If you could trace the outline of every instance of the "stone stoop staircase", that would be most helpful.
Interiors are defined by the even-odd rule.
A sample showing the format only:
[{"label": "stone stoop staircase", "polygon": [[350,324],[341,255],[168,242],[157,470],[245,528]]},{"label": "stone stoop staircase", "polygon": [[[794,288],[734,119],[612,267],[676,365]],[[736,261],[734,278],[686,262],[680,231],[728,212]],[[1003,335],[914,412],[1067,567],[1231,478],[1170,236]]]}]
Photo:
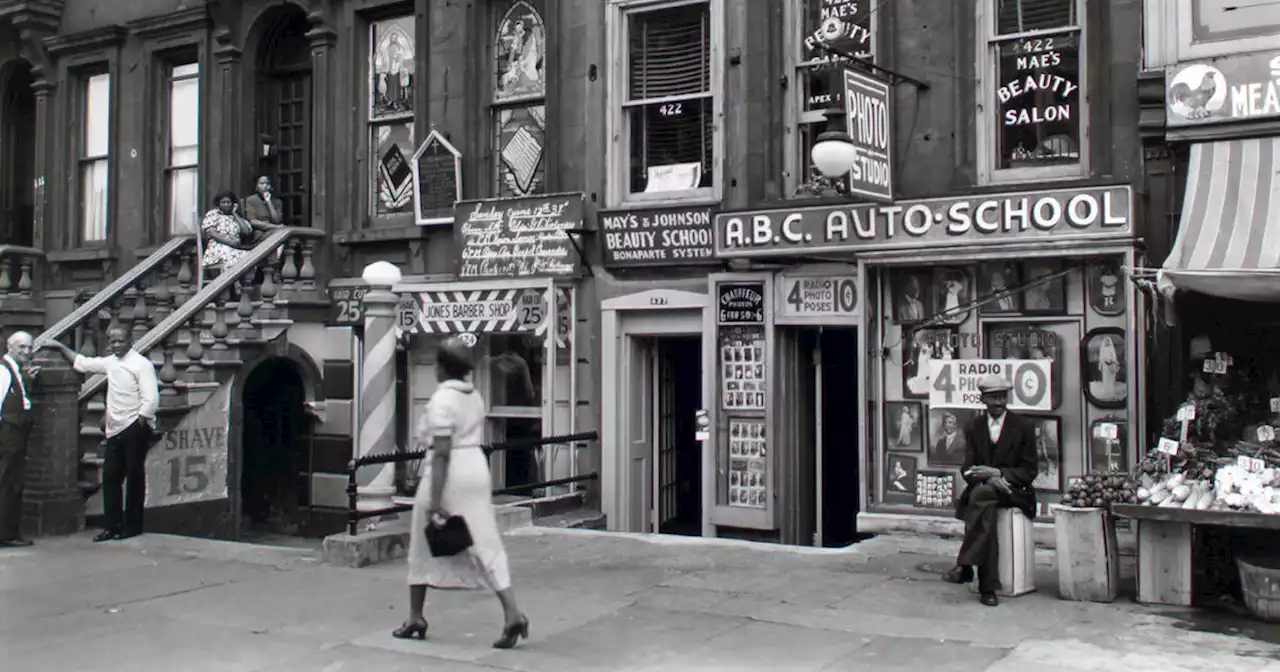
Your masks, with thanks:
[{"label": "stone stoop staircase", "polygon": [[[147,355],[156,367],[160,387],[159,432],[171,429],[186,415],[203,404],[245,364],[254,360],[292,325],[290,302],[313,303],[323,289],[317,290],[312,259],[321,231],[305,228],[284,228],[275,230],[228,272],[199,284],[195,237],[175,237],[95,295],[78,297],[76,310],[36,337],[36,346],[59,339],[87,357],[102,353],[109,327],[119,325],[131,329],[137,351]],[[80,389],[80,488],[87,501],[87,515],[99,514],[104,435],[102,425],[106,394],[106,376],[97,375],[87,378]]]}]

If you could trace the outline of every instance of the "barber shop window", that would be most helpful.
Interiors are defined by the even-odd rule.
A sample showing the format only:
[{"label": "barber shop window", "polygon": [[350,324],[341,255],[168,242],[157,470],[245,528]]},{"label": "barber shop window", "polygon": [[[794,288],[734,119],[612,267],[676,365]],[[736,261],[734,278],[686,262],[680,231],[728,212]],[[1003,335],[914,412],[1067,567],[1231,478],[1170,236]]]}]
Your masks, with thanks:
[{"label": "barber shop window", "polygon": [[1088,122],[1085,72],[1083,2],[1079,0],[990,0],[980,4],[980,31],[984,38],[983,60],[985,67],[982,108],[986,115],[980,133],[980,150],[988,157],[982,164],[988,182],[1078,176],[1084,169]]},{"label": "barber shop window", "polygon": [[410,15],[369,22],[369,54],[368,125],[370,212],[376,216],[412,213],[413,177],[410,161],[416,149],[414,134],[414,93],[416,85],[415,58],[416,43],[414,17]]},{"label": "barber shop window", "polygon": [[[541,337],[524,334],[496,334],[489,337],[487,352],[482,365],[487,389],[491,441],[496,444],[525,439],[536,439],[542,436],[542,400],[543,392],[544,344]],[[517,486],[540,480],[542,451],[519,450],[504,453],[501,462],[495,465],[500,472],[499,481],[507,486]]]},{"label": "barber shop window", "polygon": [[718,2],[687,2],[650,5],[623,14],[623,38],[626,43],[621,124],[625,151],[624,200],[666,200],[713,197],[720,158],[717,154],[716,139],[719,129],[716,123],[718,76],[715,59],[713,4]]},{"label": "barber shop window", "polygon": [[92,75],[83,79],[81,106],[83,111],[80,143],[79,162],[81,241],[86,242],[101,242],[107,239],[109,215],[109,155],[110,141],[111,79],[108,73]]},{"label": "barber shop window", "polygon": [[167,211],[166,218],[169,234],[193,234],[198,226],[200,206],[198,190],[199,158],[200,100],[199,64],[195,62],[168,67],[168,95],[167,116],[169,142],[165,175]]}]

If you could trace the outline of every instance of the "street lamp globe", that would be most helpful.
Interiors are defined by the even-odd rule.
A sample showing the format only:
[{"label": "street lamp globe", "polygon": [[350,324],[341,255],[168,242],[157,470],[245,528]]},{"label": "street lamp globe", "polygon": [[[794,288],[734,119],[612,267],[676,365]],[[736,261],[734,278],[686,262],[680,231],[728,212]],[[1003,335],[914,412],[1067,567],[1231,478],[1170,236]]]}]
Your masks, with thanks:
[{"label": "street lamp globe", "polygon": [[819,135],[811,151],[811,158],[818,171],[827,178],[836,179],[842,177],[850,171],[856,158],[856,153],[852,140],[846,132],[838,130],[827,130]]}]

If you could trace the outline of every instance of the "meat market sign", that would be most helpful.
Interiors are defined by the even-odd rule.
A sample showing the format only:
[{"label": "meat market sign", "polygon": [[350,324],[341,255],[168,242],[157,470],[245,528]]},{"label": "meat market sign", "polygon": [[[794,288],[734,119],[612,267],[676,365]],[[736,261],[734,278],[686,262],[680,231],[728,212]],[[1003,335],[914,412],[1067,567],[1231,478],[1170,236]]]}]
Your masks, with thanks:
[{"label": "meat market sign", "polygon": [[813,207],[716,214],[715,239],[718,257],[725,258],[840,251],[862,251],[1003,242],[1132,235],[1132,194],[1128,185],[902,201],[890,205],[861,203],[835,207]]},{"label": "meat market sign", "polygon": [[1280,117],[1280,52],[1271,51],[1219,58],[1209,61],[1180,64],[1166,68],[1167,125],[1171,127],[1204,125],[1218,123]]}]

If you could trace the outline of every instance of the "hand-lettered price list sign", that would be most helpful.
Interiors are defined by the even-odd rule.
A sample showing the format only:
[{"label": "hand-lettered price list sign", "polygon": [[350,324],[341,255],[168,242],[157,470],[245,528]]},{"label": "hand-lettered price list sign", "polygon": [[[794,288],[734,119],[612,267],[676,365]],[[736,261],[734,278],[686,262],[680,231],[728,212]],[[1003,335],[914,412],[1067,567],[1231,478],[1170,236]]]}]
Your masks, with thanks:
[{"label": "hand-lettered price list sign", "polygon": [[576,276],[581,268],[581,257],[572,233],[582,229],[584,207],[582,193],[573,193],[524,198],[460,202],[454,208],[455,234],[460,255],[458,276],[463,279],[504,278],[562,277]]}]

